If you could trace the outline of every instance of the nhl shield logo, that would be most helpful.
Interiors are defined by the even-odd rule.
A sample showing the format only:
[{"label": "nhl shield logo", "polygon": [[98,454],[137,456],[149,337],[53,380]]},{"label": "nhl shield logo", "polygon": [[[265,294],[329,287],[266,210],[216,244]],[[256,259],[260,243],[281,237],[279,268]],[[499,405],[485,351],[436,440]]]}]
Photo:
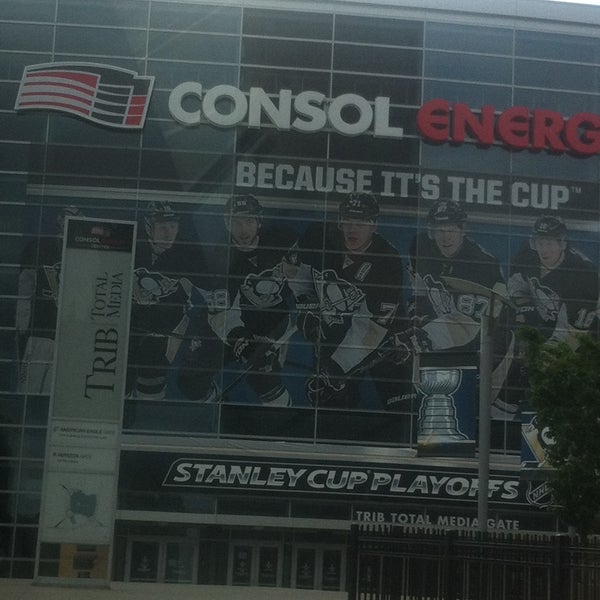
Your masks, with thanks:
[{"label": "nhl shield logo", "polygon": [[136,72],[107,65],[91,63],[47,63],[27,66],[24,71],[15,103],[15,111],[38,110],[48,110],[57,111],[82,118],[86,120],[112,128],[125,129],[141,129],[144,125],[154,82],[154,77],[139,76]]}]

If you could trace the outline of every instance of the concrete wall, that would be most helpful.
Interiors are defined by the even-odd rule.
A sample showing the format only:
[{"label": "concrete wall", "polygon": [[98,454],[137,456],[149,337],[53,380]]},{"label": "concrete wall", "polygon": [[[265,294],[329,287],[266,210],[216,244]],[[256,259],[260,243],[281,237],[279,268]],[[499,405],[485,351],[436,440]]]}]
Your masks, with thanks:
[{"label": "concrete wall", "polygon": [[282,588],[211,586],[160,584],[126,583],[116,582],[112,583],[110,589],[101,589],[71,588],[33,585],[30,580],[0,580],[0,599],[5,600],[167,600],[171,598],[178,600],[346,600],[347,592],[328,592]]}]

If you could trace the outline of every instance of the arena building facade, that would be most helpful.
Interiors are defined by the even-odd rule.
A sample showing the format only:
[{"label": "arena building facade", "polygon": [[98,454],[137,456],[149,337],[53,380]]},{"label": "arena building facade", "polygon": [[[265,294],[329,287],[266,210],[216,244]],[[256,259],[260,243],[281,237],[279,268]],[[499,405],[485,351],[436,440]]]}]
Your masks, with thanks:
[{"label": "arena building facade", "polygon": [[477,419],[481,318],[491,314],[494,324],[488,528],[555,531],[565,527],[550,514],[545,483],[522,473],[539,468],[544,437],[523,402],[526,382],[515,331],[522,323],[538,327],[548,340],[576,344],[577,333],[597,334],[600,117],[600,10],[592,7],[534,0],[435,2],[388,1],[4,0],[0,6],[0,160],[2,221],[0,403],[0,577],[106,580],[346,590],[348,544],[352,522],[372,527],[395,523],[427,527],[478,527]]}]

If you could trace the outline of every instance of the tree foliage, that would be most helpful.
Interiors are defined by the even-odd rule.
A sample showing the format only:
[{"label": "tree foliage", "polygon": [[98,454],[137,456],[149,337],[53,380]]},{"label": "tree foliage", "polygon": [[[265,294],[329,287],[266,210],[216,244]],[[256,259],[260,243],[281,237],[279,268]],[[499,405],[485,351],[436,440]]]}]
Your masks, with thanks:
[{"label": "tree foliage", "polygon": [[580,335],[578,350],[574,350],[565,343],[549,344],[536,330],[524,329],[519,332],[519,337],[525,342],[527,367],[529,372],[529,385],[528,400],[538,417],[538,421],[549,428],[555,443],[546,448],[548,463],[551,468],[549,485],[553,495],[556,510],[562,520],[583,535],[600,531],[598,517],[600,513],[600,343],[587,335]]}]

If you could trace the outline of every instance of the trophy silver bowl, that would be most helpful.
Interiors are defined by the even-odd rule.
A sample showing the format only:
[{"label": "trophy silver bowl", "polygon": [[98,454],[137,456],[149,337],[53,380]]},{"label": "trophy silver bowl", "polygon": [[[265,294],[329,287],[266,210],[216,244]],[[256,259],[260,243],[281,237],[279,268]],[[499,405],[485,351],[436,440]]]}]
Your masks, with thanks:
[{"label": "trophy silver bowl", "polygon": [[430,367],[420,368],[420,376],[419,389],[424,395],[422,402],[418,426],[418,432],[417,436],[419,449],[423,450],[428,447],[436,447],[460,443],[468,439],[459,429],[453,395],[460,385],[462,374],[459,369],[453,369]]}]

